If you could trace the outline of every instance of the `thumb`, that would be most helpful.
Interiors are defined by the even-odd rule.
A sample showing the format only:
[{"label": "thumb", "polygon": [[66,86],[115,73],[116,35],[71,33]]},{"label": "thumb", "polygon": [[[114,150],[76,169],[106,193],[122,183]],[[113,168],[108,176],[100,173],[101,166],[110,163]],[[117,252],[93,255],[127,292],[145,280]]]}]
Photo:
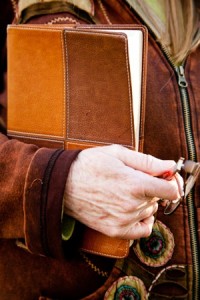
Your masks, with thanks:
[{"label": "thumb", "polygon": [[176,164],[175,161],[171,160],[162,160],[150,155],[134,151],[119,145],[110,145],[112,146],[105,147],[101,147],[102,151],[115,157],[122,161],[125,165],[137,170],[144,172],[153,176],[159,176],[166,172],[167,172]]}]

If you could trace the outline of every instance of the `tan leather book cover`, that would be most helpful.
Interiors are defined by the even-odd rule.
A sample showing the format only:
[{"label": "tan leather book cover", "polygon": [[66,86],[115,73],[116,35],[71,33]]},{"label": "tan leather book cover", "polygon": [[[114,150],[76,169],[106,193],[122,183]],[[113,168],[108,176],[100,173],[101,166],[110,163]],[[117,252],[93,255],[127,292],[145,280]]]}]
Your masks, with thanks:
[{"label": "tan leather book cover", "polygon": [[[68,149],[82,149],[99,145],[120,144],[131,149],[142,151],[144,132],[144,122],[147,52],[147,33],[145,28],[140,26],[79,26],[75,27],[39,25],[10,25],[8,29],[8,135],[13,138],[43,146]],[[81,248],[89,252],[112,257],[125,257],[128,253],[129,241],[110,238],[86,227],[81,242]]]}]

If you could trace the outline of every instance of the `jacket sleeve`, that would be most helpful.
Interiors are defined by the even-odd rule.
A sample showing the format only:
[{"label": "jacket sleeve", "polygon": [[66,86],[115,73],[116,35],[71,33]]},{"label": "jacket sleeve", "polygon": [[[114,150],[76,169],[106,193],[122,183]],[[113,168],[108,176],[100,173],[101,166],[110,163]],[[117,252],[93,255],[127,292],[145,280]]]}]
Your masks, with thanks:
[{"label": "jacket sleeve", "polygon": [[6,39],[6,28],[7,24],[11,23],[14,16],[13,9],[10,1],[5,1],[0,4],[0,18],[2,26],[2,40],[0,40],[0,56],[2,69],[0,67],[0,131],[5,134],[0,134],[0,238],[16,239],[24,242],[26,248],[31,252],[43,255],[48,255],[54,257],[58,257],[62,256],[62,245],[61,222],[64,189],[70,167],[72,163],[78,154],[78,151],[65,151],[58,149],[38,148],[37,146],[25,144],[16,140],[9,140],[6,136],[6,63],[6,53],[4,44]]},{"label": "jacket sleeve", "polygon": [[59,257],[62,256],[61,245],[62,241],[61,234],[61,221],[63,198],[64,189],[67,177],[71,164],[77,156],[78,151],[65,151],[61,149],[56,149],[38,148],[37,146],[25,144],[15,140],[8,140],[4,135],[0,134],[0,217],[0,238],[8,238],[25,239],[26,246],[31,252],[39,254]]}]

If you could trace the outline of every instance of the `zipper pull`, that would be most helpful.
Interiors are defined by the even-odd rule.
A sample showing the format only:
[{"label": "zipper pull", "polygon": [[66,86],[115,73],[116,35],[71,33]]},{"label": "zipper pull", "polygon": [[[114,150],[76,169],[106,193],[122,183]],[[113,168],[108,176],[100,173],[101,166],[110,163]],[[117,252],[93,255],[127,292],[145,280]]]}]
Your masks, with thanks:
[{"label": "zipper pull", "polygon": [[188,85],[188,84],[185,77],[184,71],[184,67],[181,65],[177,67],[176,66],[176,70],[178,77],[178,83],[180,87],[182,87],[186,88]]}]

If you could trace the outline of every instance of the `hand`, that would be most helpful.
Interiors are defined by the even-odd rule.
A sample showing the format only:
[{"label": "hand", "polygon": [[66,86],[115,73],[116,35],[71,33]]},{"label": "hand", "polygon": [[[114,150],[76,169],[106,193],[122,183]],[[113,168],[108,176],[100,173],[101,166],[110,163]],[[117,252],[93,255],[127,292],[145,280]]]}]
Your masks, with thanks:
[{"label": "hand", "polygon": [[181,179],[177,183],[177,176],[169,181],[155,177],[161,175],[175,165],[175,161],[165,161],[157,159],[153,156],[147,155],[133,151],[118,145],[112,145],[87,149],[82,151],[72,165],[69,173],[64,196],[64,205],[65,213],[73,217],[88,226],[109,236],[130,239],[135,239],[150,235],[154,221],[154,215],[158,207],[157,200],[161,198],[171,200],[178,198],[182,192],[180,191]]}]

